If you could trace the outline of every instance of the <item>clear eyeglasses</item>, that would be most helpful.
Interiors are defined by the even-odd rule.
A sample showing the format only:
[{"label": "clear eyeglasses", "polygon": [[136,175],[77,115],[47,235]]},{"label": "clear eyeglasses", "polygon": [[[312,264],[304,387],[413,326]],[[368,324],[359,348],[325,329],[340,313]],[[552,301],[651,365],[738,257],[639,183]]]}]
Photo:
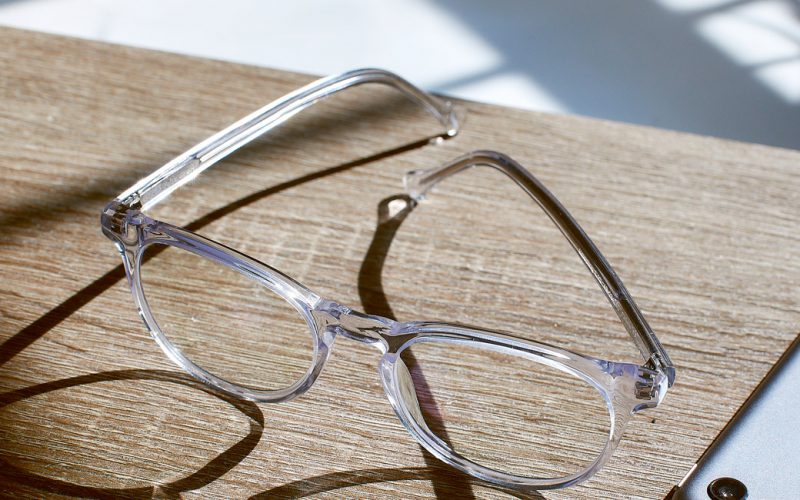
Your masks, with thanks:
[{"label": "clear eyeglasses", "polygon": [[377,367],[385,392],[399,419],[414,438],[435,457],[477,478],[517,489],[563,488],[589,478],[610,458],[631,415],[659,405],[674,380],[676,369],[617,275],[573,217],[535,177],[507,155],[490,151],[473,152],[435,169],[412,171],[403,179],[408,194],[416,203],[439,181],[474,166],[488,166],[503,172],[537,202],[565,236],[599,284],[645,359],[644,365],[606,361],[497,332],[442,322],[422,321],[402,322],[357,312],[317,294],[281,272],[242,253],[187,230],[147,217],[144,212],[212,165],[314,103],[353,86],[373,82],[392,86],[434,115],[450,137],[458,132],[459,119],[451,104],[427,94],[390,72],[366,68],[318,80],[260,109],[188,150],[120,195],[101,214],[102,230],[120,251],[136,306],[152,336],[169,358],[193,376],[216,389],[257,402],[284,402],[305,392],[314,384],[327,360],[335,339],[340,336],[375,346],[382,353]]}]

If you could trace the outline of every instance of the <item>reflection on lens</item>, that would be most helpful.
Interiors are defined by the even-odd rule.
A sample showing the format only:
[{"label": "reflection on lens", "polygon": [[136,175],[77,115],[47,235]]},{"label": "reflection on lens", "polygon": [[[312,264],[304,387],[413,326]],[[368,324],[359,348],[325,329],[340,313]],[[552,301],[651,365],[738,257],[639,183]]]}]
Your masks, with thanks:
[{"label": "reflection on lens", "polygon": [[156,244],[146,248],[140,270],[142,288],[153,317],[166,337],[198,366],[229,382],[258,390],[275,390],[285,388],[302,379],[312,362],[313,346],[309,328],[302,315],[290,304],[260,283],[214,261],[172,246]]},{"label": "reflection on lens", "polygon": [[[452,450],[465,458],[490,469],[520,476],[555,479],[582,472],[600,456],[610,433],[610,415],[602,395],[592,386],[578,377],[536,361],[506,352],[497,352],[455,343],[419,341],[401,353],[401,357],[408,369],[421,412],[411,411],[415,419],[421,417],[429,429]],[[402,377],[403,367],[398,367],[398,376]]]}]

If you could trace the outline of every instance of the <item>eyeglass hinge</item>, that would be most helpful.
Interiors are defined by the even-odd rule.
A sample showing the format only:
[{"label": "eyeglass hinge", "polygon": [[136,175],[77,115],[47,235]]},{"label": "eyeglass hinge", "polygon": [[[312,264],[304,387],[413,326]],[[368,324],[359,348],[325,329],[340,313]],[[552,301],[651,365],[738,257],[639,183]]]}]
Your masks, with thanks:
[{"label": "eyeglass hinge", "polygon": [[647,408],[651,408],[660,404],[666,394],[668,387],[668,377],[661,369],[652,369],[648,366],[639,367],[634,385],[635,399],[643,401],[634,411],[638,411]]},{"label": "eyeglass hinge", "polygon": [[112,240],[119,239],[126,243],[136,239],[135,231],[130,227],[130,222],[136,220],[140,213],[141,204],[138,197],[134,194],[122,201],[114,200],[106,206],[101,215],[101,224],[104,234]]},{"label": "eyeglass hinge", "polygon": [[659,353],[654,353],[647,361],[644,366],[654,371],[661,373],[667,378],[669,388],[673,385],[675,377],[675,369],[668,357],[665,361]]}]

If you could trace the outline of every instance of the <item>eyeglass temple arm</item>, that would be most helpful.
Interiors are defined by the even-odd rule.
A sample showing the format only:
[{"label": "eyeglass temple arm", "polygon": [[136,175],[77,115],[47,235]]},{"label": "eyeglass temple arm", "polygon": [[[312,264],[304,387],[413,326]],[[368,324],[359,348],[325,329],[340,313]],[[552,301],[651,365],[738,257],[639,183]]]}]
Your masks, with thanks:
[{"label": "eyeglass temple arm", "polygon": [[493,151],[475,151],[437,168],[409,172],[404,179],[404,184],[409,195],[416,200],[421,200],[432,187],[443,179],[475,166],[488,166],[501,171],[517,183],[545,212],[565,236],[597,281],[646,361],[646,366],[664,373],[670,387],[674,383],[675,369],[670,359],[622,282],[596,246],[568,211],[546,187],[527,170],[509,156]]},{"label": "eyeglass temple arm", "polygon": [[458,131],[460,121],[451,103],[428,94],[394,73],[379,69],[366,68],[351,71],[317,80],[269,104],[236,122],[188,150],[134,185],[117,197],[116,201],[132,205],[137,202],[143,210],[153,206],[177,189],[225,157],[271,130],[306,108],[345,89],[367,83],[379,83],[393,87],[424,108],[445,127],[443,135],[454,136]]}]

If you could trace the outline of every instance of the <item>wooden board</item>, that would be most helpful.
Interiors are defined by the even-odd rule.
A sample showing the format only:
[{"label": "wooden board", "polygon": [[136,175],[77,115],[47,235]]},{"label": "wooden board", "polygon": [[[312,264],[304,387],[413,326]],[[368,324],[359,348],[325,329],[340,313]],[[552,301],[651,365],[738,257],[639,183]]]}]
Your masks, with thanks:
[{"label": "wooden board", "polygon": [[[378,225],[379,206],[390,210],[406,170],[434,166],[473,149],[498,149],[524,164],[562,200],[617,269],[677,365],[677,381],[661,408],[635,416],[611,462],[591,480],[574,488],[540,493],[544,498],[662,498],[686,472],[800,330],[799,152],[577,117],[548,115],[466,102],[467,121],[456,139],[428,144],[438,127],[390,90],[364,86],[302,114],[258,144],[214,168],[154,210],[153,216],[191,228],[269,263],[323,295],[360,310],[402,319],[439,319],[499,329],[606,359],[634,362],[639,355],[593,281],[546,217],[500,173],[474,170],[450,180],[396,226]],[[211,393],[184,375],[161,353],[138,319],[114,249],[99,229],[99,211],[114,195],[188,147],[263,104],[313,79],[308,76],[1,28],[0,93],[0,494],[10,496],[240,498],[321,497],[502,497],[511,494],[464,477],[423,454],[392,413],[375,370],[377,350],[342,339],[316,386],[301,398],[279,405],[256,405]],[[502,417],[484,419],[487,434],[506,429]]]}]

